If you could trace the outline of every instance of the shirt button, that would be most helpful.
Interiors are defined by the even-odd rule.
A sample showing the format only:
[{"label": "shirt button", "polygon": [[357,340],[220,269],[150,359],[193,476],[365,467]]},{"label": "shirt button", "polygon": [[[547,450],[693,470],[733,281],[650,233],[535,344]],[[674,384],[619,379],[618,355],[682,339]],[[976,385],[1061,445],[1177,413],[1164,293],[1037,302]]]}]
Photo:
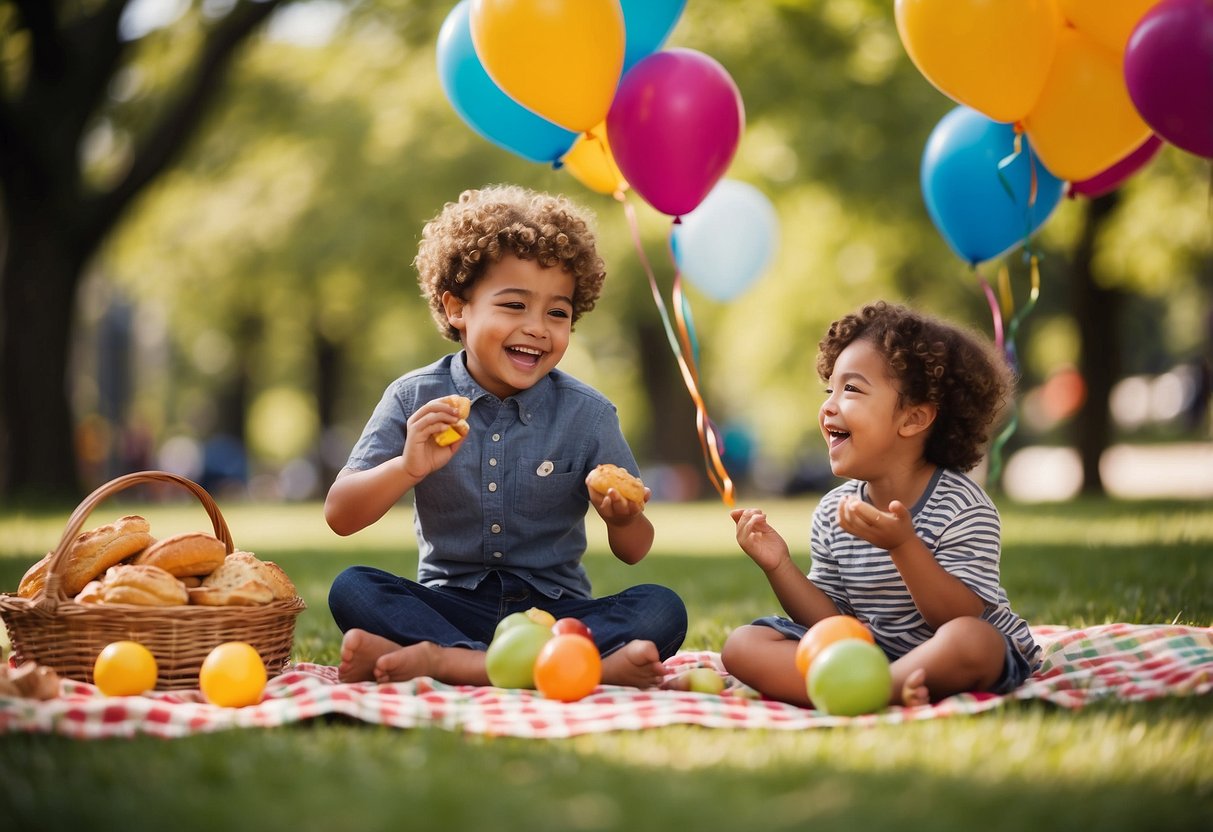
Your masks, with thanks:
[{"label": "shirt button", "polygon": [[501,533],[501,526],[495,523],[491,525],[491,531],[494,533]]},{"label": "shirt button", "polygon": [[497,459],[495,458],[490,458],[489,461],[489,465],[495,467],[497,464]]},{"label": "shirt button", "polygon": [[500,441],[500,433],[496,433],[492,435],[492,440],[495,441]]},{"label": "shirt button", "polygon": [[491,492],[495,492],[497,489],[497,484],[494,482],[490,482],[488,486],[488,490]]},{"label": "shirt button", "polygon": [[499,559],[503,557],[503,553],[499,551],[493,553],[493,557],[497,559]]}]

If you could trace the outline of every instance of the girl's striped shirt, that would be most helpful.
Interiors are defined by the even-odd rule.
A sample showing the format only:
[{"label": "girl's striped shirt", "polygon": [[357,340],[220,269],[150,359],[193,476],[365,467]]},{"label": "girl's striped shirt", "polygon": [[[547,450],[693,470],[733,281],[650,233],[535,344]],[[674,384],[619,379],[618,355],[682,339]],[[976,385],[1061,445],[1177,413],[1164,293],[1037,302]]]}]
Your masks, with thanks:
[{"label": "girl's striped shirt", "polygon": [[[834,600],[840,613],[855,616],[871,629],[879,645],[891,656],[902,656],[935,634],[919,612],[889,552],[842,530],[838,524],[838,505],[845,496],[857,495],[866,500],[866,483],[853,479],[826,494],[814,513],[811,540],[812,563],[808,578]],[[997,510],[983,489],[962,473],[939,468],[919,501],[911,510],[915,531],[940,565],[976,593],[986,603],[982,617],[1010,638],[1033,670],[1039,665],[1040,653],[1026,621],[1013,612],[1000,581],[1000,520]]]}]

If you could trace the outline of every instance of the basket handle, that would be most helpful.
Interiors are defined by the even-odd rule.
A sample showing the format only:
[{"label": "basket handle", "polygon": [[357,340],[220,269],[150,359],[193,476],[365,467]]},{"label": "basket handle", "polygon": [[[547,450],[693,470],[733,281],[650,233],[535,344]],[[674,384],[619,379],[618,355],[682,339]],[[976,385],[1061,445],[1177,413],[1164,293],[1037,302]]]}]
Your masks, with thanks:
[{"label": "basket handle", "polygon": [[167,472],[150,470],[122,475],[98,487],[79,504],[70,517],[57,547],[52,556],[47,568],[47,575],[41,596],[34,605],[52,612],[59,602],[67,600],[61,586],[63,573],[67,566],[67,555],[86,520],[96,506],[112,495],[136,485],[151,482],[167,482],[179,485],[190,491],[200,502],[211,520],[215,535],[224,544],[228,555],[234,551],[234,544],[229,528],[213,498],[202,486],[184,477]]}]

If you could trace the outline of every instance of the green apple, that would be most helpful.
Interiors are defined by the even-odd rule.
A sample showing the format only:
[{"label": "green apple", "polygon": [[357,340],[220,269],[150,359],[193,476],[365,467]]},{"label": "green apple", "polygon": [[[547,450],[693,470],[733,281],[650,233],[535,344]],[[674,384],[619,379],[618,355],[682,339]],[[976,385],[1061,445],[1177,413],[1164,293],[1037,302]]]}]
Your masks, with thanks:
[{"label": "green apple", "polygon": [[543,647],[553,636],[550,627],[537,624],[528,619],[509,627],[492,641],[486,653],[486,671],[492,685],[503,688],[535,688],[533,670],[536,658]]},{"label": "green apple", "polygon": [[845,639],[829,645],[815,658],[810,666],[807,681],[807,691],[814,707],[831,715],[852,716],[880,711],[888,705],[892,687],[889,663],[881,648],[860,639]]},{"label": "green apple", "polygon": [[495,641],[506,631],[516,626],[523,624],[537,624],[524,612],[516,612],[502,618],[497,625],[492,640]]},{"label": "green apple", "polygon": [[718,695],[724,690],[725,684],[723,678],[715,670],[705,667],[698,667],[687,672],[688,689],[693,692]]}]

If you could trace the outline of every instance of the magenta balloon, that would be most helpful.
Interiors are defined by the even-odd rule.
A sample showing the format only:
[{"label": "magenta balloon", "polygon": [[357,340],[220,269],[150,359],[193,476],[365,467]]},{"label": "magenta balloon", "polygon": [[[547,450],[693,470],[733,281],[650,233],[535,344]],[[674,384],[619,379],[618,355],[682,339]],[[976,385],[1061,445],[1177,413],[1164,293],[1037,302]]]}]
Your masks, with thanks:
[{"label": "magenta balloon", "polygon": [[643,199],[660,212],[676,217],[695,209],[725,173],[735,153],[745,123],[741,94],[726,70],[715,59],[691,49],[675,48],[651,54],[637,62],[622,78],[607,117],[607,134],[614,158],[626,181]]},{"label": "magenta balloon", "polygon": [[1162,0],[1141,18],[1130,37],[1124,55],[1124,70],[1127,89],[1134,105],[1145,122],[1164,140],[1199,156],[1213,158],[1213,0]]},{"label": "magenta balloon", "polygon": [[1111,192],[1116,189],[1130,177],[1146,165],[1157,153],[1165,143],[1156,135],[1151,135],[1146,141],[1131,153],[1107,169],[1087,179],[1070,183],[1069,190],[1070,195],[1081,195],[1090,198],[1095,198]]}]

